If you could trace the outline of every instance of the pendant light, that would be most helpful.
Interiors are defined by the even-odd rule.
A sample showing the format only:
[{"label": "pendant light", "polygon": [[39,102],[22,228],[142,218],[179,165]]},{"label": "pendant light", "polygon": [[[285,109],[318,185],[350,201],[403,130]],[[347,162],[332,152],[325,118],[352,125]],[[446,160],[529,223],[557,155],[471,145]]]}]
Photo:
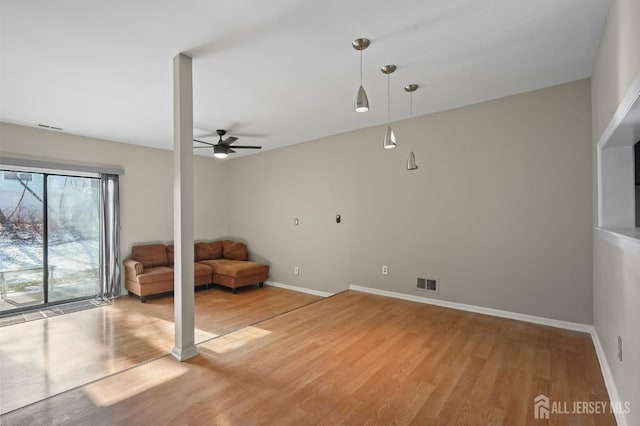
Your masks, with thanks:
[{"label": "pendant light", "polygon": [[384,138],[383,147],[386,149],[392,149],[396,147],[396,138],[394,133],[390,126],[391,118],[390,90],[390,74],[396,70],[396,65],[386,65],[381,68],[382,73],[387,75],[387,83],[388,105],[388,126]]},{"label": "pendant light", "polygon": [[369,103],[367,95],[363,87],[362,68],[362,51],[366,49],[370,44],[370,40],[366,38],[358,38],[352,42],[352,46],[357,50],[360,51],[360,85],[358,90],[356,99],[355,104],[355,112],[367,112],[369,109]]},{"label": "pendant light", "polygon": [[[416,84],[410,84],[406,86],[405,85],[404,90],[409,93],[410,97],[410,118],[414,117],[413,116],[413,101],[412,94],[420,87]],[[410,171],[418,169],[418,166],[415,161],[415,156],[412,150],[407,160],[406,170]]]}]

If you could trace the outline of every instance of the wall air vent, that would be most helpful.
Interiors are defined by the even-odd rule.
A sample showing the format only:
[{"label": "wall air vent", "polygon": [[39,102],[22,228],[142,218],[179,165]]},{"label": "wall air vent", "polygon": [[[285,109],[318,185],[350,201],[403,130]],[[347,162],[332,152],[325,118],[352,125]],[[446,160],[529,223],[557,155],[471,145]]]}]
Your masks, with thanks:
[{"label": "wall air vent", "polygon": [[416,288],[421,291],[428,291],[437,292],[438,290],[438,280],[434,279],[422,278],[418,277],[417,280],[417,284]]},{"label": "wall air vent", "polygon": [[37,126],[42,128],[54,130],[60,131],[64,130],[62,128],[48,125],[42,124],[37,124]]}]

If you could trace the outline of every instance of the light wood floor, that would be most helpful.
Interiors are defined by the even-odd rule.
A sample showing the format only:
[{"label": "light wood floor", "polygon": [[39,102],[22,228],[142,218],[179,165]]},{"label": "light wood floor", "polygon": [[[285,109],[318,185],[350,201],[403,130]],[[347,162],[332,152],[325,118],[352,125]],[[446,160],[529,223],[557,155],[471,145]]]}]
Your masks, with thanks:
[{"label": "light wood floor", "polygon": [[[173,309],[173,296],[151,298],[143,305],[138,299],[124,296],[118,299],[110,306],[29,322],[2,327],[0,331],[0,414],[4,413],[150,360],[170,353],[174,340]],[[235,294],[219,288],[196,291],[196,342],[201,342],[236,329],[321,299],[322,298],[268,286],[263,288],[245,287]]]},{"label": "light wood floor", "polygon": [[509,425],[532,424],[574,425],[614,425],[614,418],[609,414],[600,416],[552,414],[551,420],[535,421],[533,417],[533,398],[544,393],[554,401],[608,401],[591,339],[586,334],[348,291],[201,344],[199,356],[182,364],[167,356],[11,413],[0,419],[2,424],[17,425],[36,423],[128,424],[328,424]]}]

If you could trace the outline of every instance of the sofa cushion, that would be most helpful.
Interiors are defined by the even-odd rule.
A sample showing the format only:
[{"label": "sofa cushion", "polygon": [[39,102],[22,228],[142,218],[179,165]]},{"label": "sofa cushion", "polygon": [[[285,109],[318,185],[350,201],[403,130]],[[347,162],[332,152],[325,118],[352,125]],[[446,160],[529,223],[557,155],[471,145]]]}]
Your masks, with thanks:
[{"label": "sofa cushion", "polygon": [[148,245],[138,245],[132,247],[131,258],[143,264],[145,268],[160,266],[167,266],[169,262],[166,248],[164,244],[150,244]]},{"label": "sofa cushion", "polygon": [[248,260],[248,255],[247,248],[246,244],[240,242],[236,242],[229,240],[223,240],[223,255],[224,259],[235,260],[240,261],[244,261]]},{"label": "sofa cushion", "polygon": [[194,275],[197,276],[211,276],[212,272],[212,268],[210,265],[203,263],[195,263],[194,266]]},{"label": "sofa cushion", "polygon": [[[173,244],[167,246],[167,252],[169,264],[169,266],[173,266],[174,264],[174,253],[175,249]],[[194,261],[198,261],[197,256],[195,246],[194,247]]]},{"label": "sofa cushion", "polygon": [[149,284],[158,282],[163,281],[173,281],[174,275],[174,271],[172,268],[165,266],[160,266],[156,267],[146,268],[143,274],[137,276],[138,284]]},{"label": "sofa cushion", "polygon": [[195,244],[195,249],[196,261],[204,260],[217,259],[221,259],[223,256],[223,245],[222,241],[215,241],[213,242],[200,242]]},{"label": "sofa cushion", "polygon": [[205,263],[211,266],[215,274],[217,274],[240,278],[259,274],[268,273],[269,269],[269,265],[254,262],[223,259],[218,259],[216,260],[210,260],[200,262]]}]

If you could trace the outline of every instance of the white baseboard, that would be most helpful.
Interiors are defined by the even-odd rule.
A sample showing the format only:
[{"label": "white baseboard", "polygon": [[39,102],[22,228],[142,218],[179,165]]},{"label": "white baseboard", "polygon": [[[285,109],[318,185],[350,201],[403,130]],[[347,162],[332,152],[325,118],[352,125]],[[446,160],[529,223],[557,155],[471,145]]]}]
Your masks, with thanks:
[{"label": "white baseboard", "polygon": [[[621,401],[615,383],[614,379],[601,342],[595,328],[592,328],[591,335],[603,377],[609,396],[610,401]],[[619,426],[627,426],[628,424],[625,413],[616,412],[615,414],[616,421]]]},{"label": "white baseboard", "polygon": [[371,288],[355,285],[350,285],[348,289],[410,301],[477,313],[528,322],[559,328],[589,333],[591,333],[593,326],[586,324],[569,322],[513,312],[490,308],[424,297]]},{"label": "white baseboard", "polygon": [[333,295],[333,293],[326,292],[307,288],[280,283],[272,281],[265,281],[265,284],[271,286],[285,289],[299,292],[319,296],[324,297],[328,297]]},{"label": "white baseboard", "polygon": [[198,349],[197,349],[196,345],[191,345],[190,347],[184,348],[173,347],[172,352],[171,350],[171,355],[179,361],[185,361],[194,357],[198,355],[199,353]]}]

